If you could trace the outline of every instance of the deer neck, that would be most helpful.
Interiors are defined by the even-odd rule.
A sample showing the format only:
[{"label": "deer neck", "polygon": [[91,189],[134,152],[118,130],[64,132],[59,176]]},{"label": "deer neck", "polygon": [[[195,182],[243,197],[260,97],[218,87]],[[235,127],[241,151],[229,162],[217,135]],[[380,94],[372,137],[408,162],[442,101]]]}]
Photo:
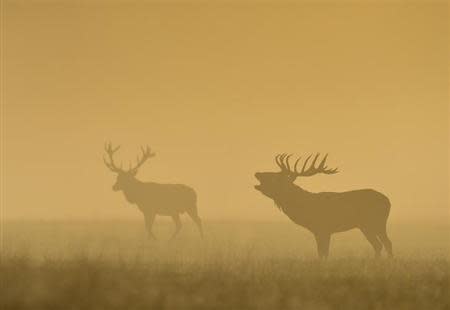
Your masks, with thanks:
[{"label": "deer neck", "polygon": [[279,188],[274,194],[273,199],[276,204],[282,211],[286,213],[290,211],[290,210],[294,208],[298,210],[299,208],[303,208],[307,207],[307,201],[311,194],[311,193],[296,185],[292,183],[290,183]]},{"label": "deer neck", "polygon": [[274,199],[275,203],[282,212],[289,218],[294,222],[308,229],[312,230],[311,222],[311,218],[315,216],[314,207],[314,194],[309,192],[298,186],[292,185],[291,187],[285,188],[283,192],[280,192],[280,195]]},{"label": "deer neck", "polygon": [[127,201],[133,204],[138,202],[139,197],[140,197],[139,193],[141,192],[141,188],[142,182],[136,179],[134,179],[128,183],[122,190],[124,194]]}]

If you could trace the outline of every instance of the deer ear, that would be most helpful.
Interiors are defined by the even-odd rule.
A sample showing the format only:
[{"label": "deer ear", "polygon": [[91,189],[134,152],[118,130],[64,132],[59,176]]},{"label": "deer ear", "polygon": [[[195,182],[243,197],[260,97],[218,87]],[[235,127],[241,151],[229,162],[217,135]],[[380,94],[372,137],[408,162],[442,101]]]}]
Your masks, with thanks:
[{"label": "deer ear", "polygon": [[292,182],[294,182],[296,180],[297,176],[294,174],[290,174],[289,176],[289,180]]}]

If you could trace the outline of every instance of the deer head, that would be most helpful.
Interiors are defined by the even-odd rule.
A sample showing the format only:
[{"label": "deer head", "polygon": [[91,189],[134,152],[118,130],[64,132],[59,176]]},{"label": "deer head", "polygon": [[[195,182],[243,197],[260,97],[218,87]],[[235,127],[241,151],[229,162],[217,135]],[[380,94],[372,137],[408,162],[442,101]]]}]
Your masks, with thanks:
[{"label": "deer head", "polygon": [[113,186],[113,190],[116,191],[125,189],[128,185],[136,181],[135,177],[141,165],[148,159],[155,155],[148,146],[145,148],[141,147],[142,154],[142,158],[137,157],[137,161],[136,165],[132,166],[130,161],[129,169],[127,170],[123,169],[121,163],[120,168],[115,164],[113,157],[114,153],[119,150],[120,146],[114,148],[110,142],[105,145],[105,151],[109,159],[109,163],[104,157],[103,159],[106,166],[113,172],[117,173],[117,178],[116,182]]},{"label": "deer head", "polygon": [[321,173],[326,174],[334,174],[338,172],[336,168],[332,169],[328,169],[326,165],[325,165],[328,154],[324,157],[316,168],[316,163],[320,155],[321,154],[317,153],[308,167],[308,163],[312,156],[312,155],[307,157],[300,171],[298,171],[298,165],[301,159],[301,157],[297,159],[292,168],[289,161],[292,155],[280,154],[275,157],[275,161],[280,170],[279,172],[259,172],[255,173],[255,177],[260,181],[260,184],[255,186],[256,189],[267,195],[281,188],[291,184],[295,181],[297,177],[306,177]]}]

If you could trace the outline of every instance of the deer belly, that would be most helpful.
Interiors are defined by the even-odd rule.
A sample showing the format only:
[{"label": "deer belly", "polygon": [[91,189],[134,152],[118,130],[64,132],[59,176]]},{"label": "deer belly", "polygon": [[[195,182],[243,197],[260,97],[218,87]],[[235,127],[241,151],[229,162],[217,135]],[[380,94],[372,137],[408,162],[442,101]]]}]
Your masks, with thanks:
[{"label": "deer belly", "polygon": [[182,207],[178,207],[170,206],[165,208],[163,207],[156,208],[156,214],[164,216],[171,216],[177,214],[183,213],[187,210],[186,209]]},{"label": "deer belly", "polygon": [[321,226],[328,228],[330,232],[341,232],[356,228],[366,227],[368,224],[380,221],[380,217],[379,208],[374,206],[349,205],[349,206],[339,208],[335,208],[326,213],[323,213],[327,215],[320,217],[319,221],[323,222]]},{"label": "deer belly", "polygon": [[334,205],[325,207],[316,206],[309,214],[304,212],[303,217],[294,222],[306,227],[313,231],[325,231],[330,233],[347,231],[361,226],[361,223],[365,221],[366,214],[362,208],[358,208],[351,205],[349,206],[339,206]]},{"label": "deer belly", "polygon": [[165,215],[169,216],[171,215],[183,213],[190,209],[191,209],[195,206],[195,202],[190,197],[165,195],[162,195],[158,197],[154,197],[151,203],[151,206],[155,213],[161,215]]}]

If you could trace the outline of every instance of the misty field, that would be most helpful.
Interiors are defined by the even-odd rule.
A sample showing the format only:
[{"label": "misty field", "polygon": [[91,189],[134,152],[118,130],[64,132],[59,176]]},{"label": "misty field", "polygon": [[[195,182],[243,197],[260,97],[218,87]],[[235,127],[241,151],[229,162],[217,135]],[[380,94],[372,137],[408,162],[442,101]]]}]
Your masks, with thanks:
[{"label": "misty field", "polygon": [[153,242],[146,239],[142,222],[18,222],[8,221],[2,223],[2,242],[0,309],[449,309],[449,268],[450,264],[448,223],[419,224],[415,223],[391,223],[389,231],[395,248],[395,259],[374,259],[371,248],[358,231],[337,234],[332,240],[330,260],[317,261],[313,238],[309,233],[289,222],[275,223],[245,222],[205,222],[205,240],[201,241],[193,224],[184,218],[184,226],[177,240],[166,242],[173,228],[172,223],[159,220],[155,226],[155,233],[160,240]]}]

